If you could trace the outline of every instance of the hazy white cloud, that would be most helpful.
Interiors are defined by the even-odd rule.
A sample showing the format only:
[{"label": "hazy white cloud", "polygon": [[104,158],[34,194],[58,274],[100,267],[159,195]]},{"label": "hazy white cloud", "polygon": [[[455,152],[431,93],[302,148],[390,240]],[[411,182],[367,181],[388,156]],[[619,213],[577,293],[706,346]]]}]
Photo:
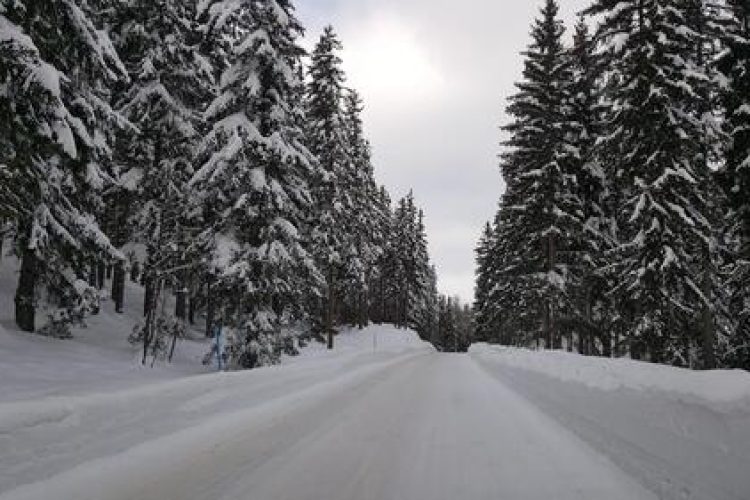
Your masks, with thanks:
[{"label": "hazy white cloud", "polygon": [[[418,201],[425,211],[431,254],[438,268],[441,291],[471,301],[473,296],[474,246],[485,222],[493,217],[503,186],[498,169],[501,135],[499,128],[504,121],[505,98],[514,92],[514,82],[519,79],[523,62],[519,54],[528,45],[530,25],[542,4],[542,0],[466,0],[459,2],[444,0],[297,0],[298,15],[309,30],[306,45],[312,46],[325,24],[333,24],[345,45],[343,57],[350,84],[362,93],[366,105],[365,116],[367,133],[373,145],[376,174],[396,198],[413,188]],[[562,12],[571,28],[575,12],[586,6],[586,0],[561,0]]]}]

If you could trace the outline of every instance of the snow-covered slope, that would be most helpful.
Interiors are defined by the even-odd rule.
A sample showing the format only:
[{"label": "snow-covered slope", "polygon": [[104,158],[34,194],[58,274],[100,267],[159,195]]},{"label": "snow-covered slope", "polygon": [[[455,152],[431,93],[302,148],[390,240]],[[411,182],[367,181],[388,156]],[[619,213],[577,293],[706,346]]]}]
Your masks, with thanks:
[{"label": "snow-covered slope", "polygon": [[750,411],[750,373],[742,370],[696,371],[625,359],[611,359],[596,357],[586,357],[562,351],[537,351],[482,344],[474,344],[470,350],[471,355],[486,362],[497,363],[510,367],[531,371],[565,381],[576,382],[595,389],[610,390],[627,389],[654,392],[664,397],[697,403],[716,408],[720,406],[742,406]]},{"label": "snow-covered slope", "polygon": [[[142,319],[143,288],[129,281],[126,282],[125,314],[114,313],[112,301],[104,299],[100,314],[87,318],[85,328],[74,328],[74,339],[59,340],[19,331],[13,320],[13,300],[16,286],[18,263],[16,259],[6,256],[0,264],[0,381],[0,402],[44,396],[107,390],[129,387],[134,384],[174,378],[208,371],[201,363],[202,355],[210,348],[199,330],[189,332],[191,339],[179,341],[172,364],[157,363],[153,368],[142,366],[139,361],[139,350],[128,343],[127,338],[133,328]],[[37,322],[42,325],[45,319],[40,316]]]},{"label": "snow-covered slope", "polygon": [[[143,366],[140,361],[141,351],[128,343],[127,338],[135,325],[142,320],[143,288],[127,280],[126,285],[125,310],[123,314],[114,313],[112,301],[104,299],[100,313],[86,319],[86,327],[73,329],[74,339],[59,340],[19,331],[13,321],[13,300],[17,278],[18,260],[7,256],[0,263],[0,393],[0,403],[52,396],[69,396],[124,389],[213,372],[213,367],[203,366],[201,361],[210,348],[210,340],[204,339],[202,322],[188,332],[189,338],[178,341],[172,363],[158,362],[151,366]],[[374,350],[394,353],[423,345],[415,335],[386,325],[362,330],[352,329],[342,331],[336,338],[336,350],[329,353],[323,344],[313,342],[303,349],[300,357],[284,357],[283,364],[303,363],[312,358],[338,357]],[[39,317],[38,321],[41,325],[45,318]]]}]

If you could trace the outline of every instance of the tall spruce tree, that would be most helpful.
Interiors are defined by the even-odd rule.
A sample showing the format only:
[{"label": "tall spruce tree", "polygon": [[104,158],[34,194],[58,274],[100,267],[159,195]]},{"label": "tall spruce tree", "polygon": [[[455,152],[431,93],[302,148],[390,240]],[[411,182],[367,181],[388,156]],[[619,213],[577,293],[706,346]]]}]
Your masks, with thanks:
[{"label": "tall spruce tree", "polygon": [[[198,213],[186,184],[193,173],[194,145],[198,142],[200,108],[210,95],[207,87],[211,78],[196,55],[192,4],[174,0],[159,2],[134,2],[125,4],[119,14],[117,46],[130,73],[130,85],[123,90],[117,100],[118,109],[138,128],[138,133],[125,135],[121,138],[118,157],[122,171],[120,189],[113,194],[111,208],[118,215],[126,213],[134,224],[128,236],[118,238],[120,245],[133,240],[146,246],[147,256],[143,271],[146,289],[144,309],[147,320],[141,335],[146,352],[151,344],[156,310],[164,287],[169,286],[177,292],[177,315],[186,319],[187,278],[196,271],[204,250],[198,237],[200,221],[191,216]],[[123,270],[118,268],[114,298],[122,308]],[[123,230],[115,226],[114,232],[122,234]]]},{"label": "tall spruce tree", "polygon": [[724,362],[730,366],[750,368],[750,128],[750,4],[742,0],[727,0],[720,30],[723,50],[717,62],[720,79],[719,91],[721,107],[725,118],[725,128],[727,139],[724,154],[724,164],[717,176],[728,201],[729,215],[729,236],[733,246],[733,254],[728,283],[731,291],[730,312],[735,321],[731,327],[731,334],[722,350]]},{"label": "tall spruce tree", "polygon": [[321,175],[314,188],[315,208],[318,215],[318,223],[313,232],[313,251],[319,266],[326,279],[325,302],[320,306],[321,318],[320,327],[326,334],[329,348],[333,348],[334,327],[341,287],[339,282],[352,254],[345,228],[346,215],[352,209],[346,182],[350,168],[350,160],[346,134],[346,125],[342,108],[343,104],[345,75],[341,67],[342,62],[338,54],[343,47],[332,27],[328,26],[324,31],[312,54],[308,73],[310,78],[306,99],[309,148],[318,160],[321,168]]},{"label": "tall spruce tree", "polygon": [[316,270],[302,239],[302,226],[311,204],[309,181],[314,170],[314,159],[304,145],[304,135],[299,125],[302,109],[299,72],[303,51],[296,42],[303,29],[294,16],[293,6],[288,0],[246,1],[217,1],[206,7],[207,28],[217,39],[228,39],[226,68],[221,76],[219,95],[204,113],[212,128],[198,146],[201,165],[190,181],[190,186],[200,193],[205,219],[211,223],[206,230],[215,242],[214,272],[216,281],[210,292],[221,298],[220,321],[237,327],[240,334],[231,347],[236,362],[245,368],[276,362],[280,353],[280,327],[303,315],[303,296]]},{"label": "tall spruce tree", "polygon": [[494,281],[494,277],[492,273],[492,264],[494,256],[492,252],[494,233],[492,225],[487,221],[475,250],[476,258],[476,268],[475,275],[476,279],[474,303],[474,309],[476,313],[476,329],[473,336],[479,341],[489,342],[497,332],[493,331],[493,326],[489,320],[491,313],[492,305],[490,301],[490,294]]},{"label": "tall spruce tree", "polygon": [[596,140],[600,133],[600,112],[601,84],[595,52],[595,44],[584,18],[579,18],[568,54],[570,69],[565,89],[566,101],[563,126],[568,146],[565,165],[566,181],[570,187],[570,195],[573,199],[572,208],[580,210],[569,229],[569,247],[566,257],[571,298],[573,305],[561,322],[568,335],[568,349],[572,349],[577,342],[578,352],[587,353],[597,338],[606,343],[611,328],[612,306],[606,299],[606,276],[598,271],[608,264],[604,252],[610,245],[607,236],[608,214],[605,209],[606,195],[609,189],[608,181],[596,152]]},{"label": "tall spruce tree", "polygon": [[98,20],[86,1],[57,0],[46,2],[3,1],[0,5],[1,38],[0,43],[0,75],[4,89],[0,96],[0,114],[3,118],[0,148],[0,214],[11,222],[16,252],[22,261],[16,298],[16,322],[22,330],[34,332],[36,307],[43,287],[50,302],[58,310],[51,314],[48,333],[66,336],[68,323],[97,307],[97,294],[83,280],[88,267],[94,260],[122,258],[99,227],[96,215],[102,212],[102,191],[111,184],[112,174],[110,160],[114,131],[129,125],[109,106],[110,90],[114,83],[127,78],[126,72],[107,34],[97,26]]},{"label": "tall spruce tree", "polygon": [[570,163],[577,155],[568,142],[566,88],[570,78],[569,59],[562,44],[563,26],[558,17],[559,8],[555,0],[547,0],[532,30],[532,42],[525,54],[526,59],[522,81],[517,84],[518,92],[510,98],[508,110],[514,121],[504,128],[511,135],[505,146],[509,147],[502,157],[502,170],[507,186],[501,210],[505,212],[500,226],[507,245],[514,247],[509,265],[504,267],[516,284],[514,288],[529,312],[520,328],[527,338],[534,338],[540,330],[548,347],[560,345],[558,318],[571,314],[575,306],[570,288],[569,255],[580,235],[582,211],[576,192],[577,177],[569,174]]},{"label": "tall spruce tree", "polygon": [[704,97],[697,91],[706,80],[705,72],[697,63],[694,50],[703,42],[694,30],[686,29],[688,10],[686,3],[675,0],[628,0],[616,3],[598,0],[586,12],[601,19],[596,36],[601,45],[601,64],[609,70],[610,83],[607,96],[606,129],[600,141],[605,149],[607,175],[614,180],[614,190],[621,196],[622,204],[616,215],[613,236],[619,244],[612,258],[620,279],[613,292],[618,299],[618,309],[628,325],[631,353],[635,358],[646,354],[650,360],[687,364],[694,320],[709,299],[701,290],[701,284],[694,279],[703,263],[694,248],[710,244],[710,212],[703,187],[707,172],[705,125],[697,110],[706,109],[700,102]]}]

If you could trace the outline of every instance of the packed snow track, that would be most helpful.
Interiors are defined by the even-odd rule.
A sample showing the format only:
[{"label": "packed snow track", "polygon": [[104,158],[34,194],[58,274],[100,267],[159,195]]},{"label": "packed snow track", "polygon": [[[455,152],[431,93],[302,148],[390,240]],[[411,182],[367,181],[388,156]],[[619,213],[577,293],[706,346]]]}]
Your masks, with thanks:
[{"label": "packed snow track", "polygon": [[[350,357],[346,363],[334,358],[256,372],[199,376],[189,383],[169,382],[144,389],[79,398],[19,402],[0,405],[0,499],[114,500],[137,499],[180,500],[458,500],[550,499],[631,500],[665,498],[742,499],[744,477],[709,498],[683,484],[675,490],[656,489],[616,461],[619,451],[595,446],[579,437],[575,423],[553,417],[553,398],[540,404],[523,391],[543,398],[535,379],[516,381],[522,372],[502,372],[467,354],[441,354],[422,349],[387,356]],[[746,466],[748,457],[731,457],[740,467]],[[606,434],[606,421],[590,424]],[[661,462],[656,464],[668,471],[674,464]],[[697,489],[705,478],[693,477]]]}]

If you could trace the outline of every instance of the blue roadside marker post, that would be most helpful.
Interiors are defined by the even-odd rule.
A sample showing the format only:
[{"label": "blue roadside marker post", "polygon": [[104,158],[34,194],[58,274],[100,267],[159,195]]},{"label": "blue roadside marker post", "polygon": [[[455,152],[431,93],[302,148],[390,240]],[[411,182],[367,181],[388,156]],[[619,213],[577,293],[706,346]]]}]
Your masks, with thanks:
[{"label": "blue roadside marker post", "polygon": [[223,356],[224,346],[223,331],[222,326],[220,322],[216,322],[213,329],[213,338],[214,345],[212,350],[215,352],[217,361],[217,367],[218,371],[224,371],[224,363]]}]

